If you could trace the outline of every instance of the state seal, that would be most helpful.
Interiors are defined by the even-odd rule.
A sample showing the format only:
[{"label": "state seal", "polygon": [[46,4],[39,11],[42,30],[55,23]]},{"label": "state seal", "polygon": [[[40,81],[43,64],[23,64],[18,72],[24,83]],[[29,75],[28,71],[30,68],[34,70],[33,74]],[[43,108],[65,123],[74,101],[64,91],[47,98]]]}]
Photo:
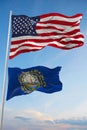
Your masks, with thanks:
[{"label": "state seal", "polygon": [[38,88],[43,87],[47,86],[46,85],[46,81],[45,83],[44,77],[41,73],[40,71],[36,70],[30,70],[32,71],[23,72],[20,74],[18,78],[21,86],[21,90],[25,92],[26,93],[30,93]]}]

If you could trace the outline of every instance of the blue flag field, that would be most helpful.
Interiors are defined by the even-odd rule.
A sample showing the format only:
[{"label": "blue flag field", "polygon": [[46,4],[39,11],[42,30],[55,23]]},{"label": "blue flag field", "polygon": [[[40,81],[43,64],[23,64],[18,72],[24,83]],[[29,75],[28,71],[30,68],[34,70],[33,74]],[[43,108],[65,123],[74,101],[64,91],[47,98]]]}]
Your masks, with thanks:
[{"label": "blue flag field", "polygon": [[59,79],[59,72],[61,69],[61,67],[57,67],[52,69],[42,66],[35,66],[37,67],[26,68],[28,69],[12,68],[8,68],[8,87],[7,96],[6,100],[8,100],[15,96],[23,95],[28,94],[36,90],[37,91],[38,91],[50,94],[51,93],[57,92],[62,90],[62,84],[60,80]]}]

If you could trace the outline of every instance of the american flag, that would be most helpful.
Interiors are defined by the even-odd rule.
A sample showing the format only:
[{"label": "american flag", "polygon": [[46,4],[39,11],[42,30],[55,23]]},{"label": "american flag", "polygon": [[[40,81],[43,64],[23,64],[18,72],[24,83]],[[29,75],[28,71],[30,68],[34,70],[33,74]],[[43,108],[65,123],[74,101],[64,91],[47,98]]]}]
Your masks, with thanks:
[{"label": "american flag", "polygon": [[47,46],[51,46],[53,47],[67,50],[70,49],[82,46],[84,42],[84,37],[82,33],[80,31],[80,21],[82,18],[82,14],[76,14],[72,16],[66,16],[62,14],[56,13],[47,13],[49,14],[44,14],[39,16],[33,17],[29,17],[25,15],[12,15],[12,35],[10,53],[10,60],[19,54],[26,52],[35,51],[40,50]]}]

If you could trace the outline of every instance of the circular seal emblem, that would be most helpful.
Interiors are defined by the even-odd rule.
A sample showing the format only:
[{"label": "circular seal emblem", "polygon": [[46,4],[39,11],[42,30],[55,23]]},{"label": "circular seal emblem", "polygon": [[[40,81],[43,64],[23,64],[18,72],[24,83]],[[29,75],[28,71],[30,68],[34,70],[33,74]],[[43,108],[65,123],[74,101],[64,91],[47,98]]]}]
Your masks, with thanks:
[{"label": "circular seal emblem", "polygon": [[45,80],[44,82],[44,77],[38,70],[34,70],[32,71],[22,72],[19,76],[19,81],[21,85],[21,90],[25,92],[26,93],[30,93],[38,88],[42,86],[45,87],[46,85]]}]

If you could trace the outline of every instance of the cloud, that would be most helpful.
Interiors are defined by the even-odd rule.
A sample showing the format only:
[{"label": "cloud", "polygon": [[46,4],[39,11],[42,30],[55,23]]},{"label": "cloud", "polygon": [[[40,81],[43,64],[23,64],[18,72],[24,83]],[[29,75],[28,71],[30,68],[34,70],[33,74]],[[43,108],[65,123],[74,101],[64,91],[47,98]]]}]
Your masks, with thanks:
[{"label": "cloud", "polygon": [[63,119],[56,119],[52,121],[53,120],[43,120],[32,118],[30,118],[26,116],[16,116],[12,119],[11,120],[11,124],[9,119],[9,121],[7,121],[4,125],[4,129],[2,130],[10,130],[8,129],[16,130],[14,129],[19,130],[29,130],[27,129],[34,130],[49,130],[47,129],[54,130],[87,130],[87,117],[79,118],[75,119],[77,118]]},{"label": "cloud", "polygon": [[17,116],[13,118],[18,119],[19,119],[19,120],[27,122],[31,120],[31,118],[21,117],[22,116]]},{"label": "cloud", "polygon": [[[53,119],[55,118],[48,118],[50,117],[45,115],[45,114],[38,111],[29,109],[21,111],[20,109],[20,111],[16,111],[8,109],[5,113],[4,128],[3,130],[12,130],[10,129],[15,130],[15,129],[18,130],[29,130],[27,129],[36,130],[49,130],[47,129],[54,130],[74,130],[72,129],[77,130],[86,130],[87,128],[87,116],[81,117],[80,117],[77,115],[72,117],[73,114],[72,113],[71,117],[67,116],[60,119],[61,118],[55,119],[57,118]],[[83,104],[86,106],[86,103]],[[78,110],[81,111],[81,110],[82,109]]]},{"label": "cloud", "polygon": [[53,124],[54,122],[50,120],[45,120],[44,122],[48,124]]},{"label": "cloud", "polygon": [[75,127],[77,128],[68,128],[68,130],[87,130],[87,128],[79,128]]},{"label": "cloud", "polygon": [[63,124],[74,125],[83,126],[87,126],[87,118],[84,118],[80,119],[64,119],[58,120],[54,120],[55,124]]},{"label": "cloud", "polygon": [[32,118],[28,118],[24,116],[15,116],[14,119],[16,120],[23,121],[21,122],[26,123],[32,126],[33,124],[33,126],[37,126],[40,125],[38,126],[45,125],[50,125],[54,123],[53,121],[49,120],[43,120]]},{"label": "cloud", "polygon": [[[52,121],[53,120],[42,120],[33,118],[29,118],[21,116],[17,116],[13,118],[18,119],[21,121],[35,125],[43,125],[43,124],[46,125],[62,125],[62,124],[66,125],[79,126],[87,126],[87,117],[79,118],[75,119],[77,118],[63,119],[56,119]],[[39,123],[40,123],[41,124],[39,124]]]}]

